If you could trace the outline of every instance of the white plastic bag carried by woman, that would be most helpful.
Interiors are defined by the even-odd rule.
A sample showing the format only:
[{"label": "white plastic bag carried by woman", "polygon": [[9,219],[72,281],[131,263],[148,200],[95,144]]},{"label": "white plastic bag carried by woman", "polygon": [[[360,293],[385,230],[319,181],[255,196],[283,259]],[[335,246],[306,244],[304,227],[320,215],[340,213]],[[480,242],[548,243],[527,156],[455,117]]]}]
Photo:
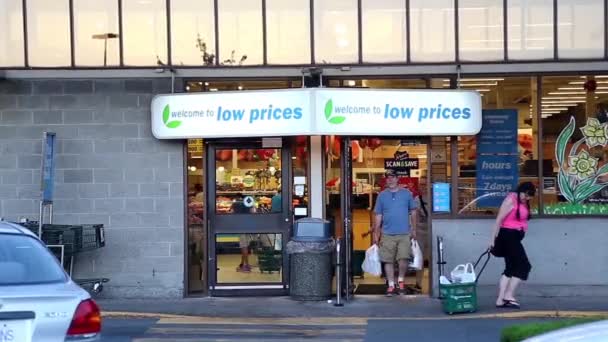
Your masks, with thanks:
[{"label": "white plastic bag carried by woman", "polygon": [[374,245],[367,249],[366,254],[364,261],[362,265],[362,270],[365,272],[375,276],[380,276],[382,273],[382,265],[380,259],[378,247],[375,243]]}]

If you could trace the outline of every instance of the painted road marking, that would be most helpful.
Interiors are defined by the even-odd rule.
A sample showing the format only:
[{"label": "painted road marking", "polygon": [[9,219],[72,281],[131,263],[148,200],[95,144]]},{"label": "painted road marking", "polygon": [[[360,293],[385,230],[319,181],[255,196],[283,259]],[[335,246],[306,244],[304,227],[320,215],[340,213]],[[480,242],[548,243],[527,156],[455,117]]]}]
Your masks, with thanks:
[{"label": "painted road marking", "polygon": [[198,324],[202,323],[217,324],[280,324],[303,325],[365,325],[369,319],[378,320],[438,320],[471,319],[510,318],[574,318],[597,317],[599,316],[608,317],[608,311],[574,311],[568,310],[564,311],[548,310],[543,311],[521,311],[501,312],[482,314],[466,314],[409,317],[341,317],[337,316],[327,317],[274,317],[264,318],[234,317],[217,317],[176,315],[156,313],[118,312],[114,312],[110,311],[101,313],[105,317],[130,318],[155,318],[159,319],[159,324]]}]

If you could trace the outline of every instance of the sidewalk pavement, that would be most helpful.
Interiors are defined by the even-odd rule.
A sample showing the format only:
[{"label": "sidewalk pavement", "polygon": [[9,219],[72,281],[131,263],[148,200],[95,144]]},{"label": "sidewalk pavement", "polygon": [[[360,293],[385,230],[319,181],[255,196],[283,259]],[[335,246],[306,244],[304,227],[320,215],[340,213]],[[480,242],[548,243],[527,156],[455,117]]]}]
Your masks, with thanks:
[{"label": "sidewalk pavement", "polygon": [[495,297],[485,296],[478,296],[478,309],[477,313],[448,315],[442,312],[441,303],[438,299],[425,296],[400,296],[389,298],[379,295],[358,295],[345,303],[343,307],[337,307],[327,302],[299,302],[287,297],[214,297],[171,299],[97,299],[105,316],[148,317],[168,317],[172,315],[202,317],[233,318],[319,318],[323,317],[428,319],[485,318],[564,317],[574,317],[595,315],[608,316],[608,298],[583,296],[579,297],[520,297],[521,310],[495,308]]}]

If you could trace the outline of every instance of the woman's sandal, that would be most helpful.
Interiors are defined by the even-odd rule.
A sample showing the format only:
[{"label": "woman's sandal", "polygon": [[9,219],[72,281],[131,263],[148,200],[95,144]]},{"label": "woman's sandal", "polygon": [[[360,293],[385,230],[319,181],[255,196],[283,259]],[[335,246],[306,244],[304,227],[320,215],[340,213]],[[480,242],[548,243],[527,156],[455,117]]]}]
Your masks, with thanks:
[{"label": "woman's sandal", "polygon": [[520,309],[520,305],[517,301],[513,300],[503,300],[504,304],[503,303],[503,307],[507,308]]}]

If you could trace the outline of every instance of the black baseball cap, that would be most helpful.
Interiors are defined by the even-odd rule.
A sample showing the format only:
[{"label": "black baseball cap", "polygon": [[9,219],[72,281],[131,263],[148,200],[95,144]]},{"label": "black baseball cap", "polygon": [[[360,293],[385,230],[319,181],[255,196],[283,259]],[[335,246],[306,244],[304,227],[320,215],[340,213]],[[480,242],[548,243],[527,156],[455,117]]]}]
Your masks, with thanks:
[{"label": "black baseball cap", "polygon": [[396,172],[394,170],[388,169],[386,170],[385,171],[385,175],[386,177],[393,176],[397,176]]}]

